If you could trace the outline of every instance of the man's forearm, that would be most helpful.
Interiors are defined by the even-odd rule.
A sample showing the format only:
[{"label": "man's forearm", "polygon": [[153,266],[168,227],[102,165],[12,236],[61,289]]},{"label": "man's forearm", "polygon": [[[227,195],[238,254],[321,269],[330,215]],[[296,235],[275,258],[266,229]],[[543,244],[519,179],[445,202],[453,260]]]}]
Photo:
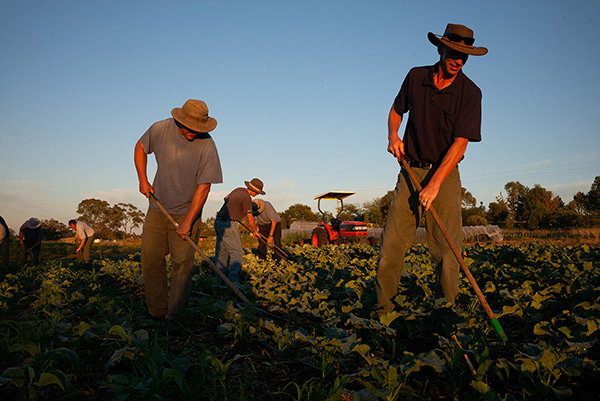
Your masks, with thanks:
[{"label": "man's forearm", "polygon": [[184,222],[188,222],[191,226],[191,224],[201,211],[206,201],[211,188],[211,184],[201,184],[197,188],[193,198],[192,203],[184,219]]},{"label": "man's forearm", "polygon": [[253,214],[250,211],[247,215],[248,221],[253,231],[253,233],[257,233],[258,231]]},{"label": "man's forearm", "polygon": [[456,138],[454,142],[444,157],[441,164],[436,170],[430,182],[438,186],[442,184],[461,160],[466,150],[468,143],[468,139],[464,138]]},{"label": "man's forearm", "polygon": [[143,179],[147,179],[146,171],[147,161],[147,156],[144,150],[144,146],[139,139],[135,146],[134,155],[134,162],[139,180]]},{"label": "man's forearm", "polygon": [[138,140],[135,147],[134,154],[134,162],[138,178],[139,184],[139,188],[140,192],[149,197],[149,192],[152,192],[152,189],[147,177],[147,155],[141,140]]},{"label": "man's forearm", "polygon": [[402,122],[402,115],[398,114],[392,106],[389,113],[388,120],[388,142],[387,151],[393,155],[400,162],[404,157],[404,144],[398,135],[398,131]]}]

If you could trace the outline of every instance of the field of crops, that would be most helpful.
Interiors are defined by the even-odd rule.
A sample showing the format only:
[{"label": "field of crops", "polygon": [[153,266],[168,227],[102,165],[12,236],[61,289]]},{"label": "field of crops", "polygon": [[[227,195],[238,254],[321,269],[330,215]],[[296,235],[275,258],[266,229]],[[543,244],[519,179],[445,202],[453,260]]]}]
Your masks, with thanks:
[{"label": "field of crops", "polygon": [[243,306],[230,289],[216,278],[209,266],[198,257],[189,311],[188,329],[180,336],[165,335],[162,324],[146,318],[138,253],[121,258],[96,260],[93,267],[80,266],[72,260],[47,260],[38,267],[28,267],[5,277],[0,285],[0,399],[5,400],[382,400],[598,400],[597,385],[600,374],[600,248],[596,246],[561,247],[533,242],[521,245],[468,245],[466,261],[510,340],[501,341],[464,276],[456,306],[433,298],[433,273],[426,247],[416,244],[409,253],[396,302],[397,310],[380,321],[369,318],[375,304],[374,281],[378,248],[366,245],[325,247],[295,246],[288,248],[293,263],[259,262],[250,251],[245,256],[245,276],[240,289],[254,304]]}]

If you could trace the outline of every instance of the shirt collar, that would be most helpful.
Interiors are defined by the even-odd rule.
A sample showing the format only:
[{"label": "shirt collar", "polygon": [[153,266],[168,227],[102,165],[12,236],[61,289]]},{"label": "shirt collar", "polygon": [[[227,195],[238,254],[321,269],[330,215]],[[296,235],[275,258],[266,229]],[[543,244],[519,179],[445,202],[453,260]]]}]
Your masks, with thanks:
[{"label": "shirt collar", "polygon": [[[423,86],[430,86],[436,90],[438,90],[434,83],[434,78],[433,80],[434,73],[438,68],[439,62],[429,67],[429,73],[425,77],[423,81]],[[457,93],[457,88],[461,85],[456,83],[464,80],[464,75],[461,69],[458,73],[455,79],[452,84],[440,91],[453,94]]]}]

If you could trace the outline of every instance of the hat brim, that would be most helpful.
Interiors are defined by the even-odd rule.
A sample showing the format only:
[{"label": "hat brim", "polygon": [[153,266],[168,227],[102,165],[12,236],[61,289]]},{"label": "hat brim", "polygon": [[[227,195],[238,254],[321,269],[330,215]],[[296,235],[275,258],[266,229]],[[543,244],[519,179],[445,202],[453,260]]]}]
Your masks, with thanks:
[{"label": "hat brim", "polygon": [[34,221],[28,220],[25,224],[26,227],[30,229],[35,229],[41,226],[41,222],[37,220]]},{"label": "hat brim", "polygon": [[170,112],[174,119],[186,127],[194,131],[199,132],[209,132],[215,129],[217,125],[217,121],[212,117],[208,117],[206,123],[202,123],[197,121],[191,120],[183,113],[181,108],[175,108]]},{"label": "hat brim", "polygon": [[456,42],[451,41],[445,37],[437,35],[429,31],[428,36],[429,41],[437,47],[440,43],[456,51],[469,55],[478,56],[482,56],[488,53],[488,49],[485,47],[479,47],[471,46]]},{"label": "hat brim", "polygon": [[245,184],[247,188],[259,194],[264,195],[267,193],[255,187],[248,181],[244,181]]}]

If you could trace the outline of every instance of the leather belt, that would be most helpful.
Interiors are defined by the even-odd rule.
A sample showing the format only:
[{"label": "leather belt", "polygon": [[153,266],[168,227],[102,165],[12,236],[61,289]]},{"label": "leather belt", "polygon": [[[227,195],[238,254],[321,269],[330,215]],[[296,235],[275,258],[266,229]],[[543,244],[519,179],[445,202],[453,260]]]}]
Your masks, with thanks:
[{"label": "leather belt", "polygon": [[420,162],[409,160],[408,162],[409,166],[415,168],[430,169],[434,166],[430,163],[422,162]]}]

